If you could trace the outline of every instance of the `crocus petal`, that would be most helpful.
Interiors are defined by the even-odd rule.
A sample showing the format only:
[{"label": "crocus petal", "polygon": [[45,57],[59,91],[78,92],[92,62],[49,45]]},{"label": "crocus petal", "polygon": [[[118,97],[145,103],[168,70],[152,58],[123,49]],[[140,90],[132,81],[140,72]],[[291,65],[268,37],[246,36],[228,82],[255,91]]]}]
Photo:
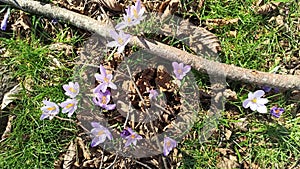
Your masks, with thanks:
[{"label": "crocus petal", "polygon": [[120,45],[115,41],[113,41],[108,43],[105,45],[108,47],[116,47]]},{"label": "crocus petal", "polygon": [[183,69],[183,71],[185,74],[189,72],[191,70],[191,66],[190,65],[186,65]]},{"label": "crocus petal", "polygon": [[107,110],[111,110],[115,109],[116,105],[117,104],[109,104],[105,106],[106,111]]},{"label": "crocus petal", "polygon": [[122,53],[124,51],[125,47],[124,44],[123,46],[119,46],[117,50],[118,53]]},{"label": "crocus petal", "polygon": [[128,139],[125,144],[125,147],[127,147],[131,144],[133,140],[132,139]]},{"label": "crocus petal", "polygon": [[91,147],[94,147],[100,144],[100,141],[98,137],[97,137],[93,138],[93,139],[91,143]]},{"label": "crocus petal", "polygon": [[255,91],[253,95],[254,95],[254,97],[258,98],[263,96],[265,93],[263,90],[258,90],[256,91]]},{"label": "crocus petal", "polygon": [[257,106],[258,108],[257,104],[255,104],[251,102],[250,105],[250,109],[253,111],[257,110]]},{"label": "crocus petal", "polygon": [[100,71],[102,78],[104,76],[105,78],[106,74],[106,70],[101,64],[100,66]]},{"label": "crocus petal", "polygon": [[257,99],[257,104],[263,105],[267,103],[268,103],[268,99],[264,98],[261,98]]},{"label": "crocus petal", "polygon": [[257,111],[260,113],[267,113],[267,107],[263,105],[264,106],[259,106],[257,107]]},{"label": "crocus petal", "polygon": [[91,122],[91,126],[94,128],[100,128],[104,126],[101,125],[97,122]]},{"label": "crocus petal", "polygon": [[250,106],[251,100],[249,99],[245,99],[247,100],[243,101],[243,106],[244,108],[248,108]]},{"label": "crocus petal", "polygon": [[118,30],[124,29],[127,25],[123,22],[121,22],[119,23],[114,27]]},{"label": "crocus petal", "polygon": [[110,33],[111,37],[115,40],[117,40],[119,36],[117,32],[115,30],[111,30]]},{"label": "crocus petal", "polygon": [[50,116],[47,114],[43,114],[40,116],[40,120],[44,120],[46,118]]}]

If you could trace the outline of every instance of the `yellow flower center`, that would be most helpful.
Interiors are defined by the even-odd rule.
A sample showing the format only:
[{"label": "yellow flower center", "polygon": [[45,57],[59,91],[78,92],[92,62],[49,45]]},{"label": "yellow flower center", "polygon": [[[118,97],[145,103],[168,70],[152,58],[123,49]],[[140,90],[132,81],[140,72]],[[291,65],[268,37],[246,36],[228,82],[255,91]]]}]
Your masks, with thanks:
[{"label": "yellow flower center", "polygon": [[178,69],[177,72],[180,74],[182,74],[183,70],[182,72],[182,69]]},{"label": "yellow flower center", "polygon": [[118,43],[122,45],[124,42],[122,38],[118,38]]},{"label": "yellow flower center", "polygon": [[133,13],[135,18],[138,18],[138,14],[136,9],[133,9]]},{"label": "yellow flower center", "polygon": [[109,81],[110,80],[106,77],[104,77],[104,80],[107,84]]},{"label": "yellow flower center", "polygon": [[76,93],[76,90],[72,87],[69,88],[69,89],[72,93]]},{"label": "yellow flower center", "polygon": [[75,104],[71,103],[67,105],[66,108],[69,108],[75,106],[73,105]]},{"label": "yellow flower center", "polygon": [[107,101],[105,96],[102,96],[102,104],[106,104],[106,100]]},{"label": "yellow flower center", "polygon": [[105,131],[101,130],[97,133],[97,136],[102,136],[100,135],[104,134],[104,132]]},{"label": "yellow flower center", "polygon": [[47,108],[48,111],[51,111],[56,109],[54,106],[52,107]]},{"label": "yellow flower center", "polygon": [[134,139],[135,137],[134,133],[133,135],[132,133],[131,138]]},{"label": "yellow flower center", "polygon": [[277,108],[275,111],[276,114],[279,114],[280,112],[279,108],[278,110]]},{"label": "yellow flower center", "polygon": [[257,101],[257,99],[255,98],[251,100],[253,101],[251,102],[256,103]]},{"label": "yellow flower center", "polygon": [[131,18],[129,16],[127,19],[128,22],[131,22]]},{"label": "yellow flower center", "polygon": [[171,146],[171,142],[169,141],[167,141],[166,144],[167,147],[170,147]]}]

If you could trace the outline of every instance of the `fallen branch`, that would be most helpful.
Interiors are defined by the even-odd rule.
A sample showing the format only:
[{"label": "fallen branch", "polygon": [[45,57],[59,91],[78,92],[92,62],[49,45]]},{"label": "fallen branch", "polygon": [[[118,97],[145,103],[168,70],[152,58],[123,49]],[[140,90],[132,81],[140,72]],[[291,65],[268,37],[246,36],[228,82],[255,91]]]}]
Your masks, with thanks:
[{"label": "fallen branch", "polygon": [[[229,78],[229,79],[241,81],[248,83],[253,83],[259,85],[266,85],[283,89],[300,89],[300,76],[290,75],[282,75],[274,74],[253,70],[238,67],[233,65],[229,65],[222,63],[211,61],[170,46],[164,44],[156,41],[149,41],[145,39],[140,39],[137,37],[133,37],[129,44],[133,45],[134,44],[146,50],[151,53],[162,57],[169,60],[181,62],[191,65],[197,70],[201,72],[205,72],[211,75]],[[109,37],[109,30],[113,29],[113,24],[105,24],[86,16],[49,4],[43,4],[43,3],[31,0],[16,0],[22,8],[28,12],[44,15],[48,17],[54,18],[58,19],[62,21],[68,22],[76,27],[84,29],[88,31],[94,32],[104,37]],[[13,6],[18,7],[14,2],[14,0],[0,0],[0,1]]]}]

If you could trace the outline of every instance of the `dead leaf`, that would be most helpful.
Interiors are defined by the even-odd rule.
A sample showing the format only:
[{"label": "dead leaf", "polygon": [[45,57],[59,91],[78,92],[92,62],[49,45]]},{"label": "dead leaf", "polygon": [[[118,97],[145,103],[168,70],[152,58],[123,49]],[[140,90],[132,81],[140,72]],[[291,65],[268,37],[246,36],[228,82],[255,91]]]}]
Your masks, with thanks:
[{"label": "dead leaf", "polygon": [[198,7],[200,10],[202,8],[205,2],[205,0],[199,0]]},{"label": "dead leaf", "polygon": [[63,168],[66,169],[71,169],[71,168],[75,161],[76,155],[76,149],[77,145],[78,144],[74,143],[74,141],[71,141],[71,142],[66,153],[64,157]]},{"label": "dead leaf", "polygon": [[118,12],[122,11],[123,7],[119,2],[120,1],[114,0],[99,0],[100,3],[106,7],[114,11],[118,11]]},{"label": "dead leaf", "polygon": [[237,96],[236,92],[230,89],[225,89],[225,92],[224,90],[223,94],[225,98],[230,100],[235,101],[237,100]]},{"label": "dead leaf", "polygon": [[4,132],[1,138],[0,142],[1,142],[7,138],[11,132],[12,126],[12,122],[15,117],[14,115],[9,115],[6,127]]},{"label": "dead leaf", "polygon": [[233,122],[234,128],[237,128],[243,131],[248,131],[247,124],[248,126],[248,121],[247,123],[246,118],[242,118],[238,119],[238,122],[234,123]]},{"label": "dead leaf", "polygon": [[237,157],[232,155],[229,155],[229,158],[225,157],[222,158],[217,164],[217,168],[227,169],[238,168],[239,168],[239,165],[237,161]]},{"label": "dead leaf", "polygon": [[176,11],[177,11],[180,1],[181,0],[171,0],[163,13],[161,17],[163,19],[164,19],[170,15],[171,15]]},{"label": "dead leaf", "polygon": [[227,129],[225,129],[225,136],[226,140],[229,140],[232,134],[232,131]]},{"label": "dead leaf", "polygon": [[12,29],[16,31],[18,28],[23,27],[24,31],[25,30],[29,29],[31,24],[30,19],[23,11],[20,11],[20,16],[16,22],[12,25]]},{"label": "dead leaf", "polygon": [[21,89],[21,87],[19,83],[18,85],[17,85],[8,92],[4,94],[4,95],[1,106],[1,110],[2,110],[9,104],[14,101],[17,97],[15,95],[19,93]]},{"label": "dead leaf", "polygon": [[91,158],[90,152],[89,152],[84,143],[82,139],[83,138],[77,137],[76,139],[77,143],[81,149],[83,153],[83,155],[86,160],[90,160]]},{"label": "dead leaf", "polygon": [[232,24],[237,24],[239,20],[239,18],[236,18],[232,19],[207,19],[206,21],[206,25],[213,26],[222,26]]},{"label": "dead leaf", "polygon": [[262,15],[268,14],[274,11],[278,8],[278,6],[282,4],[282,2],[270,2],[268,3],[263,5],[257,8],[256,11],[257,14],[264,14]]}]

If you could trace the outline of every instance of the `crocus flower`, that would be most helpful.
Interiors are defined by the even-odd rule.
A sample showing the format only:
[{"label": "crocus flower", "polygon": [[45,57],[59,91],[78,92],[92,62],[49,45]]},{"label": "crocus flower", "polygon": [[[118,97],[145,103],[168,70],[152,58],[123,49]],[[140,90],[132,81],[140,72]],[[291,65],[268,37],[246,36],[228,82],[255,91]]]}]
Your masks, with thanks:
[{"label": "crocus flower", "polygon": [[45,100],[43,100],[43,103],[46,105],[44,106],[40,109],[44,112],[43,113],[40,118],[40,120],[44,120],[45,118],[49,118],[51,121],[54,117],[54,116],[58,114],[59,112],[59,108],[57,104],[56,103]]},{"label": "crocus flower", "polygon": [[111,74],[107,74],[105,69],[101,64],[100,67],[100,73],[102,74],[96,73],[95,76],[96,80],[100,83],[94,90],[94,93],[99,93],[100,91],[105,92],[109,86],[112,89],[117,89],[117,86],[112,82],[111,81],[113,77],[113,75]]},{"label": "crocus flower", "polygon": [[91,147],[94,147],[100,144],[101,143],[103,143],[106,139],[107,137],[110,141],[111,140],[113,139],[112,135],[109,130],[105,127],[96,122],[91,122],[91,124],[93,128],[91,131],[91,132],[94,137],[92,140],[91,145]]},{"label": "crocus flower", "polygon": [[127,128],[127,131],[131,134],[125,137],[126,141],[127,140],[125,144],[125,147],[127,147],[132,144],[135,145],[137,144],[137,140],[143,139],[141,138],[143,137],[139,135],[130,128]]},{"label": "crocus flower", "polygon": [[111,94],[109,90],[105,91],[104,93],[100,92],[98,93],[94,93],[95,95],[94,99],[93,97],[93,102],[97,105],[107,110],[111,110],[115,109],[116,105],[117,104],[108,104],[110,101]]},{"label": "crocus flower", "polygon": [[4,16],[4,18],[1,23],[1,30],[5,31],[7,27],[7,22],[10,15],[10,9],[8,9]]},{"label": "crocus flower", "polygon": [[131,135],[131,133],[126,129],[124,129],[120,134],[121,137],[125,139],[127,136]]},{"label": "crocus flower", "polygon": [[131,8],[127,8],[126,10],[125,8],[126,14],[123,14],[123,21],[119,23],[114,27],[118,30],[124,29],[123,28],[131,26],[136,25],[137,22],[134,19],[134,17],[132,13],[131,12]]},{"label": "crocus flower", "polygon": [[164,156],[167,156],[170,152],[171,150],[177,146],[177,142],[175,140],[168,137],[165,137],[164,139],[163,152]]},{"label": "crocus flower", "polygon": [[266,93],[262,90],[258,90],[253,93],[251,91],[248,95],[248,97],[243,103],[243,107],[246,108],[251,107],[249,108],[253,111],[257,111],[256,110],[260,113],[267,113],[267,108],[264,104],[268,103],[268,100],[265,98],[260,98]]},{"label": "crocus flower", "polygon": [[141,20],[142,20],[146,17],[144,16],[143,15],[145,11],[145,8],[141,6],[141,1],[139,0],[137,0],[134,6],[131,6],[131,11],[134,18],[135,24],[139,24]]},{"label": "crocus flower", "polygon": [[155,90],[151,89],[149,92],[149,98],[152,99],[156,99],[157,95],[158,97],[158,92]]},{"label": "crocus flower", "polygon": [[117,53],[122,53],[124,51],[125,47],[129,41],[131,36],[132,35],[126,34],[121,30],[119,34],[115,31],[114,30],[110,31],[110,33],[111,37],[115,40],[113,41],[108,43],[107,46],[110,47],[118,47]]},{"label": "crocus flower", "polygon": [[72,116],[74,112],[77,108],[78,101],[75,99],[67,99],[67,100],[59,104],[61,108],[62,107],[63,108],[62,111],[62,113],[68,113],[68,117],[71,117]]},{"label": "crocus flower", "polygon": [[172,62],[173,69],[174,69],[173,71],[177,79],[179,80],[183,79],[184,76],[191,70],[191,66],[189,65],[184,66],[184,64],[183,63],[179,63],[179,64],[176,62]]},{"label": "crocus flower", "polygon": [[279,118],[284,111],[284,109],[282,108],[278,108],[277,106],[273,106],[270,111],[271,115],[277,118]]},{"label": "crocus flower", "polygon": [[79,91],[79,86],[78,82],[72,83],[74,82],[69,82],[69,84],[67,84],[63,85],[63,89],[65,90],[65,95],[70,96],[68,97],[74,98],[78,95]]}]

